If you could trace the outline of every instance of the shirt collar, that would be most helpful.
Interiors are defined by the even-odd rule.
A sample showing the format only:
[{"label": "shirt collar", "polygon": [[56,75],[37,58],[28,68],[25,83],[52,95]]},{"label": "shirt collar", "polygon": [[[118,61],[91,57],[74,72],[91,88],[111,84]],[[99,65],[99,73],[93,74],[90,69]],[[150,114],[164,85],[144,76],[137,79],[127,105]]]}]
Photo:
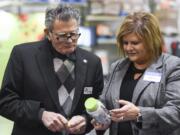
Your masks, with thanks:
[{"label": "shirt collar", "polygon": [[75,50],[73,53],[65,55],[58,52],[54,49],[52,45],[50,45],[50,49],[52,53],[54,58],[56,57],[63,60],[64,61],[66,59],[68,59],[72,61],[76,61],[76,55]]}]

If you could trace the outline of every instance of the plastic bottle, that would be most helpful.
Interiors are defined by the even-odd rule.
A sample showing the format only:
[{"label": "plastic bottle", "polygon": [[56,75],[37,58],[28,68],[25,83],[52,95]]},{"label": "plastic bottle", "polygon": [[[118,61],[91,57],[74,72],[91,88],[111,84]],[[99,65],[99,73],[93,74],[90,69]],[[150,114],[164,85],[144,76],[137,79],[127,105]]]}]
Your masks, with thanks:
[{"label": "plastic bottle", "polygon": [[100,101],[92,97],[88,98],[85,102],[85,107],[88,114],[92,116],[92,118],[94,118],[98,123],[105,124],[109,124],[111,121],[110,116],[107,109],[105,107]]}]

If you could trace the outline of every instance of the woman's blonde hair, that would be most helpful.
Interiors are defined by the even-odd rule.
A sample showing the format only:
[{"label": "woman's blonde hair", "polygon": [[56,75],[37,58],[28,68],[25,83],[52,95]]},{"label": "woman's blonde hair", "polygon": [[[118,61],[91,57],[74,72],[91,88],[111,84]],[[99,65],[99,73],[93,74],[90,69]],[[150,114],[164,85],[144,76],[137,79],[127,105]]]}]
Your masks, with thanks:
[{"label": "woman's blonde hair", "polygon": [[125,56],[125,53],[123,47],[123,37],[131,33],[135,33],[143,42],[145,46],[146,49],[148,50],[150,58],[153,60],[157,59],[161,54],[162,52],[162,46],[163,42],[161,33],[158,20],[157,19],[153,14],[145,12],[136,12],[127,16],[126,16],[121,25],[119,31],[118,29],[117,38],[117,44],[119,48],[120,54],[123,54],[121,55]]}]

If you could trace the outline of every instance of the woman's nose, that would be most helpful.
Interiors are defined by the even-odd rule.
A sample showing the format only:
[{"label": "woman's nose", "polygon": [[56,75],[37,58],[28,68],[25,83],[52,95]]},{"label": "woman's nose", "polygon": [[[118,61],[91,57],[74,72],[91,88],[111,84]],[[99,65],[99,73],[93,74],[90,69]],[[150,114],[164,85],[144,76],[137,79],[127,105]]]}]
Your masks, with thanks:
[{"label": "woman's nose", "polygon": [[132,45],[133,44],[129,43],[127,44],[126,45],[126,49],[129,50],[133,49]]}]

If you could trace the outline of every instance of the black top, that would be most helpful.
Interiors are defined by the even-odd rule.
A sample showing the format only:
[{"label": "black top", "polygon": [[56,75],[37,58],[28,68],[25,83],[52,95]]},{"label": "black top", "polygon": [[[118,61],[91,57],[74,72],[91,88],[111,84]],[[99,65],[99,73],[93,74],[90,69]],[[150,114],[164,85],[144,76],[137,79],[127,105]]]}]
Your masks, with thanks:
[{"label": "black top", "polygon": [[[122,82],[122,84],[120,90],[120,99],[126,100],[131,102],[132,101],[132,97],[133,95],[134,89],[137,83],[140,78],[139,76],[139,78],[135,80],[134,77],[135,74],[137,73],[141,73],[143,74],[145,70],[140,70],[135,68],[133,64],[131,63]],[[118,134],[116,135],[133,135],[132,132],[132,128],[130,124],[130,122],[120,122],[118,125]]]}]

